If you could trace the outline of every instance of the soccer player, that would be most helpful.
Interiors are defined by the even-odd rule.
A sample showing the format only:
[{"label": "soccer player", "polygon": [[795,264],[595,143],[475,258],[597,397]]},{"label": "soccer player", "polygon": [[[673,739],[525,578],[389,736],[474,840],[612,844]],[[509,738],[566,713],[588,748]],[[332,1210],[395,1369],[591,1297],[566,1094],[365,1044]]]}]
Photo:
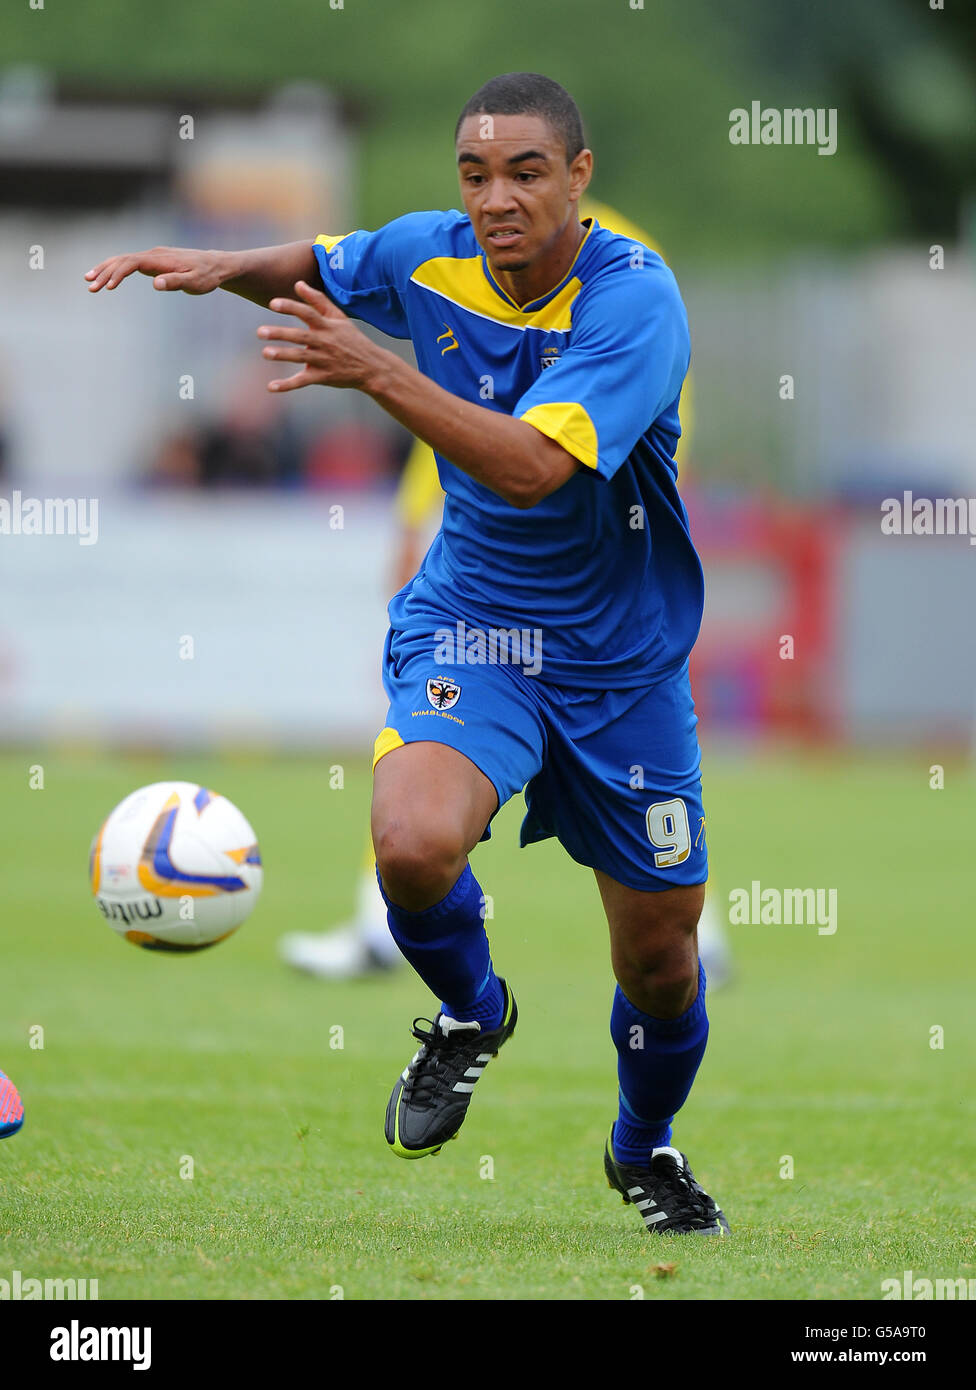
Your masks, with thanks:
[{"label": "soccer player", "polygon": [[0,1070],[0,1139],[13,1136],[22,1126],[24,1119],[24,1108],[14,1083]]},{"label": "soccer player", "polygon": [[[370,976],[382,977],[405,963],[388,928],[387,909],[377,883],[372,842],[368,837],[363,865],[358,877],[354,918],[330,930],[289,932],[279,940],[279,951],[284,963],[319,978],[333,981]],[[414,577],[434,530],[441,519],[444,498],[433,451],[422,440],[414,440],[398,486],[394,504],[397,533],[392,570],[394,590],[405,587]],[[728,981],[731,971],[731,959],[728,941],[713,894],[706,895],[697,930],[699,956],[712,990]],[[662,254],[659,246],[637,225],[612,208],[585,195],[579,204],[581,217],[596,216],[601,226]],[[683,384],[681,417],[682,433],[673,459],[681,474],[687,472],[690,375]]]},{"label": "soccer player", "polygon": [[[703,577],[676,485],[679,398],[690,358],[688,320],[673,276],[655,252],[577,215],[593,166],[574,101],[558,84],[537,74],[510,74],[489,80],[466,104],[456,126],[456,156],[465,211],[411,213],[379,229],[237,253],[166,248],[111,258],[88,272],[89,289],[113,288],[134,271],[153,276],[156,288],[200,294],[222,286],[293,318],[294,326],[261,326],[265,357],[299,367],[268,387],[281,392],[318,384],[362,390],[434,450],[446,498],[442,525],[415,579],[392,599],[383,670],[391,709],[375,745],[372,833],[389,925],[401,951],[442,1004],[435,1018],[413,1023],[418,1049],[395,1083],[386,1115],[386,1141],[404,1159],[435,1153],[461,1128],[477,1081],[517,1026],[514,991],[494,969],[483,921],[483,896],[467,859],[502,804],[525,787],[524,845],[555,835],[573,858],[594,870],[608,922],[616,987],[609,1024],[618,1055],[619,1108],[604,1153],[605,1176],[653,1232],[723,1235],[729,1224],[672,1141],[672,1119],[687,1099],[705,1049],[708,1025],[696,934],[708,870],[699,753],[687,665],[703,611]],[[361,334],[345,311],[414,344],[419,371]]]}]

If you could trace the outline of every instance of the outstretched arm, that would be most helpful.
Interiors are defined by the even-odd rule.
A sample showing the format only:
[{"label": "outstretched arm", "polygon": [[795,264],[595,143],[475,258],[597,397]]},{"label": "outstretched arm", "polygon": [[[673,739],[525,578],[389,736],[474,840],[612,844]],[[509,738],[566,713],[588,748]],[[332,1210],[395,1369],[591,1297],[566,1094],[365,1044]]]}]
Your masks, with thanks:
[{"label": "outstretched arm", "polygon": [[319,283],[317,265],[311,240],[236,252],[165,247],[112,257],[97,265],[86,274],[89,290],[114,289],[134,272],[153,277],[153,288],[163,291],[179,290],[192,295],[202,295],[221,288],[266,307],[274,296],[293,293],[296,281],[307,280],[314,284]]},{"label": "outstretched arm", "polygon": [[[86,273],[90,291],[115,288],[134,272],[153,277],[154,289],[200,295],[222,288],[302,321],[302,328],[259,328],[259,336],[282,341],[288,346],[264,349],[266,357],[302,363],[304,369],[288,379],[269,383],[271,390],[286,390],[312,384],[354,387],[372,396],[386,411],[465,472],[518,508],[530,508],[561,486],[580,468],[579,460],[530,424],[465,401],[440,387],[392,353],[372,342],[316,287],[320,280],[312,241],[237,252],[160,247],[110,258]],[[298,293],[300,300],[278,297]]]},{"label": "outstretched arm", "polygon": [[467,401],[444,389],[397,356],[368,339],[324,293],[300,281],[294,286],[299,299],[273,299],[268,307],[298,320],[297,327],[261,326],[257,336],[284,345],[264,347],[265,358],[302,364],[300,371],[290,377],[269,382],[270,390],[283,391],[316,384],[358,389],[369,395],[412,433],[425,441],[452,463],[519,509],[530,508],[567,482],[582,465],[571,453],[527,422]]}]

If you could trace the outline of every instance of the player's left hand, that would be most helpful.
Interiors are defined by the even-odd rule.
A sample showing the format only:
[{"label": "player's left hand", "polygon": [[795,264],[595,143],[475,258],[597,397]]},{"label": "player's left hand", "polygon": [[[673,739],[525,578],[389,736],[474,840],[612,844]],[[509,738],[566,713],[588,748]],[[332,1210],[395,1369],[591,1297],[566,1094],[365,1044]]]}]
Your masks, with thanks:
[{"label": "player's left hand", "polygon": [[295,327],[263,325],[256,330],[258,338],[274,340],[284,346],[265,346],[262,354],[267,359],[301,364],[301,370],[289,377],[270,381],[267,389],[278,392],[318,384],[348,388],[363,388],[380,351],[325,294],[301,280],[295,286],[298,300],[276,298],[270,301],[269,308],[275,312],[290,315],[301,322]]}]

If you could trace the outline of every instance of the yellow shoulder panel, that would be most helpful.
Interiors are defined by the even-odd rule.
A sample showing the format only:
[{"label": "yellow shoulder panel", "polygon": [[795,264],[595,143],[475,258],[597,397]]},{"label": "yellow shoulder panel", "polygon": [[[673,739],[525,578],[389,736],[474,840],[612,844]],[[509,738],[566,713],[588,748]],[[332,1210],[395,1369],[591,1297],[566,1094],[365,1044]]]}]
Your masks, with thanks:
[{"label": "yellow shoulder panel", "polygon": [[314,244],[323,246],[326,251],[331,251],[333,247],[350,235],[348,232],[344,234],[334,235],[322,234],[316,237]]},{"label": "yellow shoulder panel", "polygon": [[529,408],[520,418],[554,440],[587,467],[596,469],[598,460],[598,444],[596,430],[588,414],[580,404],[572,402],[540,404]]}]

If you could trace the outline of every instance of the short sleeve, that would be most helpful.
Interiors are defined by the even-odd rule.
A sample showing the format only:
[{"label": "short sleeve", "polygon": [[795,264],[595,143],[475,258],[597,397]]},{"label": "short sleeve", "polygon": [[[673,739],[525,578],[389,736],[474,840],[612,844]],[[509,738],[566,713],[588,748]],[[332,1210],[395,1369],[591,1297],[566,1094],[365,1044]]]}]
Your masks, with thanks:
[{"label": "short sleeve", "polygon": [[413,267],[405,272],[410,240],[409,230],[402,225],[408,221],[405,217],[374,231],[359,230],[340,236],[321,235],[314,241],[314,251],[325,292],[341,309],[394,337],[409,337],[409,330],[402,298],[402,289]]},{"label": "short sleeve", "polygon": [[[657,255],[637,268],[624,261],[581,292],[574,309],[568,344],[554,364],[543,371],[512,412],[560,444],[576,459],[609,480],[657,419],[676,402],[689,365],[690,343],[686,313],[673,276]],[[676,421],[668,428],[677,433]]]}]

